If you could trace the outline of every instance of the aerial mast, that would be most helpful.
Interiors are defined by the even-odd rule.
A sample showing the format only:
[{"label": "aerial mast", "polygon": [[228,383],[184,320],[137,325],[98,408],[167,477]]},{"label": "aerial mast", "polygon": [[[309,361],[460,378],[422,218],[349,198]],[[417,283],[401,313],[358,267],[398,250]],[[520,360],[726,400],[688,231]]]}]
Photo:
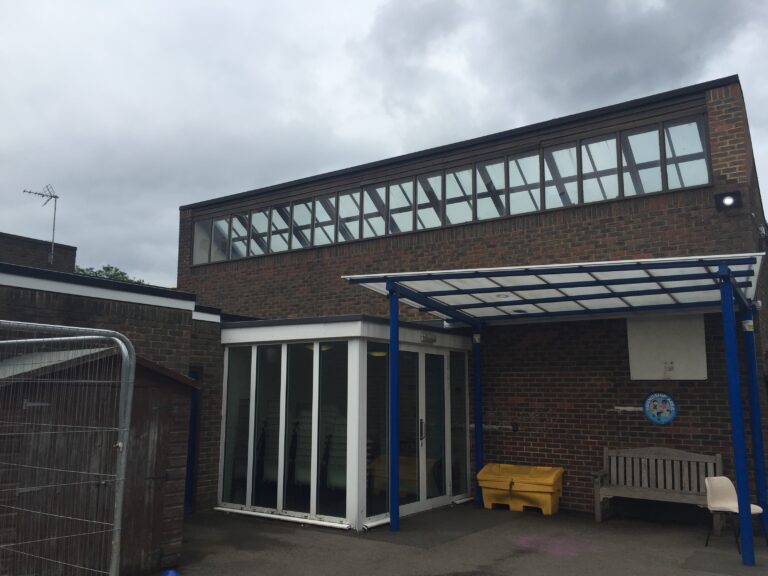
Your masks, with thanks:
[{"label": "aerial mast", "polygon": [[23,190],[23,193],[32,194],[46,199],[42,206],[47,205],[52,199],[54,202],[53,224],[51,246],[48,260],[49,265],[53,264],[54,256],[55,235],[57,202],[59,197],[55,192],[53,188],[50,184],[47,184],[41,192],[28,190]]}]

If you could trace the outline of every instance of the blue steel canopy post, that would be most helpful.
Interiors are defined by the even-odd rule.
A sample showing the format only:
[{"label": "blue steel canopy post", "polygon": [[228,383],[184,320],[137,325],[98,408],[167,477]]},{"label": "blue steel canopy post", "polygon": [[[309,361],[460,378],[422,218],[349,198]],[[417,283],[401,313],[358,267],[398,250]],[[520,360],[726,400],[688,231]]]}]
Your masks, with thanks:
[{"label": "blue steel canopy post", "polygon": [[766,469],[761,418],[760,398],[758,384],[754,326],[753,322],[755,310],[753,305],[744,310],[744,352],[747,368],[751,427],[755,483],[757,494],[758,505],[762,507],[765,512],[760,515],[764,536],[768,539],[768,491],[766,480]]},{"label": "blue steel canopy post", "polygon": [[482,394],[481,367],[481,326],[476,324],[473,328],[473,367],[474,409],[475,437],[475,500],[478,505],[482,505],[482,495],[477,478],[477,474],[482,468],[484,464],[483,433]]},{"label": "blue steel canopy post", "polygon": [[719,271],[724,340],[728,381],[728,392],[732,431],[732,435],[738,504],[742,563],[749,566],[755,565],[748,473],[747,456],[740,385],[739,368],[735,323],[734,296],[729,267],[721,264]]},{"label": "blue steel canopy post", "polygon": [[390,423],[389,446],[389,509],[390,519],[389,528],[393,533],[400,530],[399,515],[399,486],[400,482],[399,463],[399,316],[399,297],[394,283],[390,279],[387,283],[390,308],[389,375],[389,411]]}]

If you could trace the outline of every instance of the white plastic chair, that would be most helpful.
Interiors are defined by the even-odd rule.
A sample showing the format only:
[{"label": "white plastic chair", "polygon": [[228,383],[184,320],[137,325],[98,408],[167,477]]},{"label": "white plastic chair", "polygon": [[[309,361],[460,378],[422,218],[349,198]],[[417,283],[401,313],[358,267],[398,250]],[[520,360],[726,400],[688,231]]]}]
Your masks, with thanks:
[{"label": "white plastic chair", "polygon": [[[728,477],[719,476],[705,478],[707,502],[707,506],[709,510],[713,515],[713,524],[715,514],[727,514],[726,518],[731,518],[733,521],[734,515],[738,515],[738,502],[737,493],[734,485]],[[737,547],[740,549],[738,521],[736,519],[733,524]],[[758,515],[763,512],[762,508],[755,504],[750,504],[752,516]],[[705,546],[708,546],[713,527],[711,523],[708,533]]]}]

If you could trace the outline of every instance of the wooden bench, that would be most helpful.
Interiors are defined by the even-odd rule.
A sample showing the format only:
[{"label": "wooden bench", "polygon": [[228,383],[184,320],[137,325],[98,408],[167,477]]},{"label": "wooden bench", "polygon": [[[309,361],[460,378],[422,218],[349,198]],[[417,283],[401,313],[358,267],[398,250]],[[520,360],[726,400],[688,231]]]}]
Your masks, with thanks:
[{"label": "wooden bench", "polygon": [[603,515],[603,503],[613,497],[619,497],[695,504],[702,507],[706,506],[706,490],[704,478],[708,476],[717,476],[722,474],[722,458],[721,454],[711,455],[699,454],[661,447],[649,447],[636,449],[604,449],[604,468],[596,476],[594,486],[595,510],[595,520],[601,522]]}]

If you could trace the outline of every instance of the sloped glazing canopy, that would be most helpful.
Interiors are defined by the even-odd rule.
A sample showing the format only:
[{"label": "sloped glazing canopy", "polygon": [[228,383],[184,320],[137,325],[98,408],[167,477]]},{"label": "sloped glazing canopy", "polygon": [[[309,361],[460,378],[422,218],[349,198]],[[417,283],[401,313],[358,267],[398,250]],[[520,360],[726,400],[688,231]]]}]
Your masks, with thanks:
[{"label": "sloped glazing canopy", "polygon": [[652,310],[720,307],[720,297],[718,272],[721,265],[728,266],[737,285],[746,298],[750,300],[754,297],[762,253],[708,256],[536,266],[345,276],[346,280],[385,295],[388,291],[388,282],[395,284],[403,302],[443,319],[463,320],[469,323],[490,322],[592,314],[618,314]]}]

